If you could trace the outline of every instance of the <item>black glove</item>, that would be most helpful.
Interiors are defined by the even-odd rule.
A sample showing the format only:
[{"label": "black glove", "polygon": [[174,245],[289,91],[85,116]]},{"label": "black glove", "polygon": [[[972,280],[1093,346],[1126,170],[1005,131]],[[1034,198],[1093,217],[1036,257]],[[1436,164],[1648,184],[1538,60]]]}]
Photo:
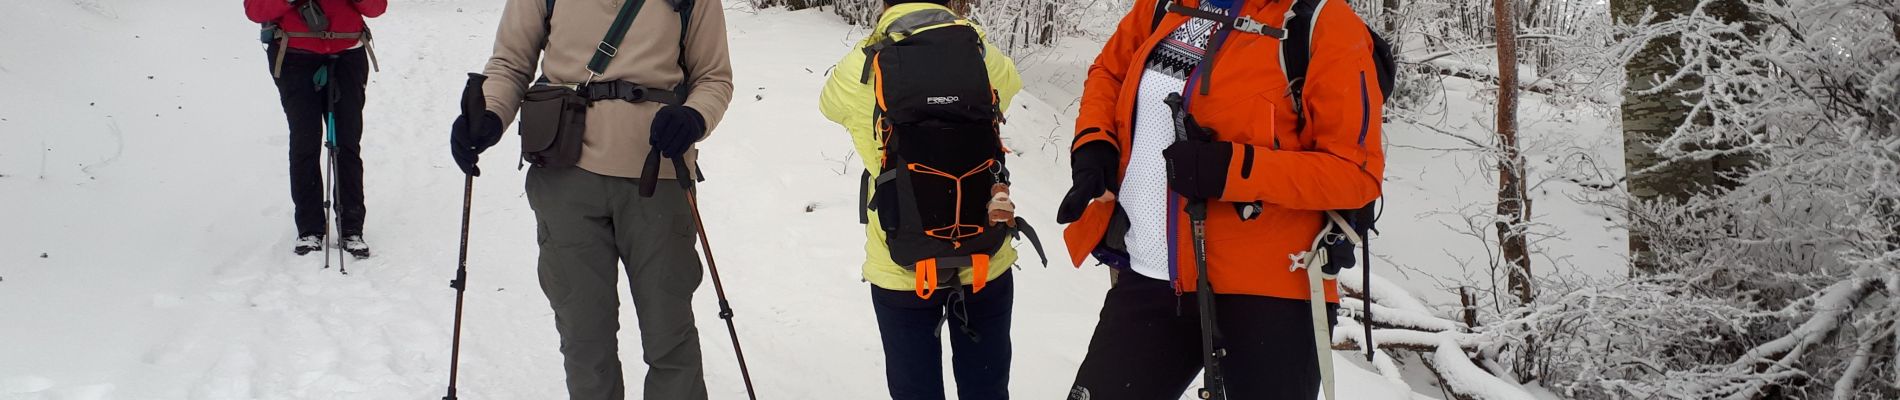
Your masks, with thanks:
[{"label": "black glove", "polygon": [[1218,200],[1223,196],[1226,182],[1229,175],[1229,167],[1235,147],[1233,143],[1220,141],[1181,141],[1173,144],[1162,152],[1168,166],[1168,182],[1174,192],[1190,199]]},{"label": "black glove", "polygon": [[692,145],[704,137],[706,132],[706,123],[704,117],[697,111],[687,106],[667,105],[656,114],[651,127],[650,144],[666,158],[677,158],[684,154]]},{"label": "black glove", "polygon": [[1057,222],[1061,224],[1068,224],[1080,219],[1090,202],[1104,194],[1118,183],[1115,177],[1119,168],[1120,155],[1111,144],[1104,142],[1096,142],[1083,145],[1072,153],[1072,186],[1063,199],[1058,209]]},{"label": "black glove", "polygon": [[458,116],[453,125],[450,143],[451,153],[455,161],[465,174],[473,176],[480,176],[480,171],[477,164],[480,153],[499,142],[503,134],[502,129],[502,123],[498,115],[490,111],[483,111],[483,115],[476,125],[475,129],[471,131],[468,126],[468,115]]}]

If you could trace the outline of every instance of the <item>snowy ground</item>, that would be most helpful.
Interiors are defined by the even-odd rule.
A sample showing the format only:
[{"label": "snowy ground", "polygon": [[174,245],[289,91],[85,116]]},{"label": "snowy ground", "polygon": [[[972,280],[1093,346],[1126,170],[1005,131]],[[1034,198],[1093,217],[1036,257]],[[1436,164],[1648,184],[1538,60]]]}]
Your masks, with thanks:
[{"label": "snowy ground", "polygon": [[[447,156],[444,144],[464,72],[479,69],[488,53],[499,2],[467,0],[394,1],[387,16],[374,21],[383,71],[372,75],[365,139],[370,240],[378,257],[352,265],[349,277],[322,269],[319,257],[292,257],[282,118],[254,30],[235,1],[42,0],[0,3],[0,54],[0,249],[0,399],[407,399],[439,397],[446,378],[454,291],[446,286],[454,268],[462,177]],[[701,191],[708,225],[758,388],[769,399],[872,399],[884,397],[881,357],[865,285],[857,278],[862,240],[854,209],[857,171],[844,133],[816,113],[816,94],[827,69],[862,33],[821,12],[754,11],[727,6],[737,81],[734,105],[716,135],[702,146],[710,178]],[[552,316],[533,276],[532,220],[512,158],[516,144],[506,141],[490,153],[476,188],[461,392],[468,399],[557,398],[563,386]],[[1432,151],[1451,139],[1395,124],[1388,191],[1394,199],[1377,252],[1410,268],[1383,272],[1433,303],[1449,301],[1440,283],[1467,278],[1484,269],[1481,243],[1446,233],[1454,213],[1495,192],[1473,155]],[[1083,69],[1099,45],[1073,40],[1022,61],[1031,89],[1018,99],[1005,132],[1015,150],[1016,196],[1053,251],[1062,247],[1052,211],[1067,183],[1066,138]],[[1013,392],[1024,398],[1054,398],[1065,393],[1088,340],[1107,280],[1100,267],[1068,268],[1059,253],[1050,268],[1027,265],[1020,273]],[[1568,200],[1583,193],[1573,185],[1551,184],[1538,212],[1568,232],[1545,247],[1583,273],[1612,274],[1621,265],[1620,232],[1605,229],[1604,213]],[[713,398],[744,398],[711,291],[699,296],[700,322]],[[1588,113],[1532,124],[1549,106],[1527,105],[1526,129],[1607,160],[1621,159],[1600,133],[1606,124]],[[1426,379],[1411,379],[1412,396],[1340,353],[1341,399],[1395,399],[1438,396]],[[1470,115],[1484,115],[1464,87],[1450,94],[1443,129],[1483,136]],[[645,371],[628,352],[630,382]],[[634,350],[631,312],[622,337]]]}]

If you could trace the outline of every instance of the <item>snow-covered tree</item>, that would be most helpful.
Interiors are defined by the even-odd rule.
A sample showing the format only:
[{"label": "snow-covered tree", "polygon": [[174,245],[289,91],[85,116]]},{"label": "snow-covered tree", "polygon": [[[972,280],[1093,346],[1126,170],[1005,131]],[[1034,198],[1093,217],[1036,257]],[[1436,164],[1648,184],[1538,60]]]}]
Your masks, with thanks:
[{"label": "snow-covered tree", "polygon": [[[1631,228],[1648,232],[1647,246],[1656,269],[1627,281],[1576,285],[1493,326],[1502,337],[1547,337],[1538,352],[1547,386],[1574,398],[1797,398],[1884,399],[1900,397],[1900,269],[1900,85],[1900,2],[1873,0],[1701,0],[1672,19],[1645,17],[1627,28],[1626,55],[1654,40],[1668,40],[1674,50],[1640,53],[1634,64],[1662,63],[1666,68],[1631,68],[1652,73],[1630,76],[1631,96],[1663,95],[1678,100],[1683,113],[1658,136],[1640,143],[1654,150],[1656,163],[1632,175],[1741,155],[1747,164],[1715,173],[1732,184],[1679,186],[1686,196],[1639,199],[1630,210]],[[1724,6],[1742,5],[1746,19]]]}]

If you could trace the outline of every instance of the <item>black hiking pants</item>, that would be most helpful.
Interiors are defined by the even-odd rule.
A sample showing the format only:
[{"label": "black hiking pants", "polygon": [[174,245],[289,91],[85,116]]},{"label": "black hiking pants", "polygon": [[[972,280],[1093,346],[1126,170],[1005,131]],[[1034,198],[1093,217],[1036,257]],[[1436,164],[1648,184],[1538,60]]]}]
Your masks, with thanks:
[{"label": "black hiking pants", "polygon": [[[1068,399],[1075,400],[1178,400],[1202,370],[1200,314],[1194,292],[1177,295],[1168,282],[1124,272],[1107,294],[1099,321]],[[1215,297],[1217,321],[1228,355],[1221,360],[1229,400],[1309,400],[1318,397],[1320,381],[1308,301],[1257,296],[1220,294]],[[1329,303],[1329,311],[1338,306]]]},{"label": "black hiking pants", "polygon": [[[987,283],[982,293],[968,293],[974,288],[967,285],[961,289],[970,296],[964,302],[952,301],[954,289],[939,289],[928,299],[920,298],[912,291],[890,290],[872,286],[871,295],[883,345],[888,387],[893,400],[941,400],[946,398],[939,331],[949,339],[953,353],[952,366],[959,398],[965,400],[1007,400],[1012,348],[1010,333],[1013,299],[1013,272],[1006,273]],[[966,322],[975,333],[975,337],[965,333],[962,328]],[[940,321],[947,326],[940,330]],[[950,319],[942,321],[947,312]]]},{"label": "black hiking pants", "polygon": [[[326,114],[332,114],[336,138],[335,193],[335,208],[341,220],[339,230],[343,236],[361,234],[365,217],[361,147],[365,87],[370,67],[365,49],[359,48],[332,55],[315,54],[294,49],[285,52],[280,76],[274,79],[289,128],[289,175],[295,222],[299,235],[323,235],[327,230],[324,207],[326,186],[321,165],[327,162],[322,155],[326,145]],[[267,60],[275,60],[277,44],[271,44],[266,51]],[[317,85],[317,73],[324,69],[327,82],[321,86]]]}]

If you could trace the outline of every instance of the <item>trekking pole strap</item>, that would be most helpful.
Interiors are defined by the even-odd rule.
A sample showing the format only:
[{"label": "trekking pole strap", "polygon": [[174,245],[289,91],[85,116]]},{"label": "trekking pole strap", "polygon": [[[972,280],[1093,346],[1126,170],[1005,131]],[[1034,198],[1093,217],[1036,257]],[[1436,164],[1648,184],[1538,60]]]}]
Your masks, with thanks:
[{"label": "trekking pole strap", "polygon": [[659,168],[661,156],[660,152],[656,149],[649,151],[646,159],[643,164],[643,171],[638,181],[639,185],[639,195],[644,198],[649,198],[653,196],[657,189],[657,172]]},{"label": "trekking pole strap", "polygon": [[696,182],[691,176],[690,168],[682,157],[671,158],[675,171],[676,176],[674,180],[680,185],[682,189],[689,192],[693,190]]},{"label": "trekking pole strap", "polygon": [[863,171],[860,180],[860,184],[858,206],[858,217],[860,225],[868,225],[869,221],[868,215],[871,207],[870,198],[871,183],[873,178],[869,169]]}]

